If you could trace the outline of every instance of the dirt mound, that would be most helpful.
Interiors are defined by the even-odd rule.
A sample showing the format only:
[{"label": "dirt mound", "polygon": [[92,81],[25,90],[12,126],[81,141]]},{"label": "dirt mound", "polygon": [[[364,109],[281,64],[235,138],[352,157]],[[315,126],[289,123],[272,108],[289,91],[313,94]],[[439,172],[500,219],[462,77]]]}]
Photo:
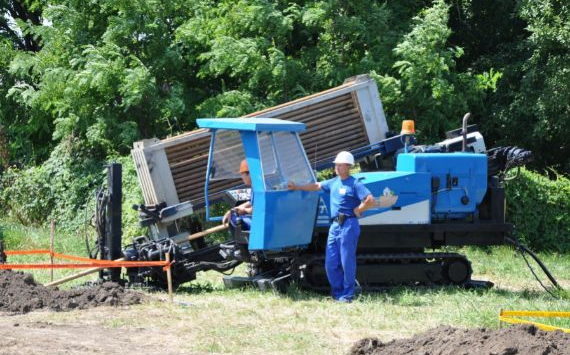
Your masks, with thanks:
[{"label": "dirt mound", "polygon": [[570,335],[560,331],[550,332],[543,331],[531,325],[518,325],[496,330],[491,330],[483,328],[477,329],[458,329],[445,326],[441,326],[416,336],[410,339],[401,339],[383,343],[378,338],[365,338],[355,343],[349,351],[349,355],[382,355],[386,354],[395,355],[403,354],[440,355],[459,355],[466,354],[473,355],[484,354],[509,355],[520,354],[524,355],[545,354],[555,355],[560,354],[570,354]]},{"label": "dirt mound", "polygon": [[0,270],[0,310],[15,313],[26,313],[36,309],[47,308],[57,311],[76,309],[82,309],[104,305],[121,306],[141,303],[144,295],[126,290],[117,283],[107,282],[97,286],[74,289],[67,291],[61,290],[36,283],[32,275],[8,270]]}]

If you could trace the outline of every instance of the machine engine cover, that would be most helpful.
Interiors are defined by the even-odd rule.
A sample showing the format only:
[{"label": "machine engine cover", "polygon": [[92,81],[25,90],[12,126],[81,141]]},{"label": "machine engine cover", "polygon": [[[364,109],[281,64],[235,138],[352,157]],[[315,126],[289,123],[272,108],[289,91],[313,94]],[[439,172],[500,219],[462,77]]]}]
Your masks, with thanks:
[{"label": "machine engine cover", "polygon": [[432,219],[463,219],[476,212],[477,205],[482,201],[487,189],[487,158],[486,154],[464,153],[428,154],[399,154],[397,164],[397,171],[404,172],[429,173],[432,178]]}]

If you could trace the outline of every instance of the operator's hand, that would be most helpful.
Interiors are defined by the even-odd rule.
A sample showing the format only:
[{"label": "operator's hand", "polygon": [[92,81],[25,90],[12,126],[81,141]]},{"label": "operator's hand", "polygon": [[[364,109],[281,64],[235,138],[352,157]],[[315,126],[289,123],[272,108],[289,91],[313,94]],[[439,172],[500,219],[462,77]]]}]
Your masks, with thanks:
[{"label": "operator's hand", "polygon": [[222,219],[222,222],[224,226],[228,226],[229,221],[231,217],[231,214],[232,210],[228,210],[224,215]]},{"label": "operator's hand", "polygon": [[359,209],[359,207],[355,207],[353,210],[354,215],[358,218],[362,217],[361,216],[361,213]]},{"label": "operator's hand", "polygon": [[289,181],[287,184],[288,189],[291,190],[295,190],[296,186],[292,181]]},{"label": "operator's hand", "polygon": [[233,211],[236,212],[237,215],[244,215],[248,212],[245,209],[245,203],[234,208]]}]

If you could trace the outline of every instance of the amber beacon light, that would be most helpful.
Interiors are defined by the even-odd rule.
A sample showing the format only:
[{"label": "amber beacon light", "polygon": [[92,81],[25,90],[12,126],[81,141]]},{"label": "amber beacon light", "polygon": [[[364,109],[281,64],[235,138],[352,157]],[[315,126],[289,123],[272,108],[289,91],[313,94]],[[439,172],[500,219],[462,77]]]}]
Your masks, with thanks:
[{"label": "amber beacon light", "polygon": [[414,120],[403,120],[402,123],[401,135],[411,135],[415,134]]}]

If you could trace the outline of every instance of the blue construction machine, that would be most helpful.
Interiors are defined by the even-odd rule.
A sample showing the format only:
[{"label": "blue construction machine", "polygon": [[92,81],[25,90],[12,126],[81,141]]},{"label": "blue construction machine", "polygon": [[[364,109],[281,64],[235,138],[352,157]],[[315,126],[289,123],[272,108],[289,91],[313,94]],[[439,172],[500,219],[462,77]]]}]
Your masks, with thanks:
[{"label": "blue construction machine", "polygon": [[[428,146],[416,146],[411,135],[398,135],[354,152],[361,169],[355,176],[372,192],[376,206],[365,212],[360,219],[361,229],[357,259],[357,280],[364,289],[372,289],[398,284],[473,284],[471,263],[461,254],[432,251],[446,246],[501,245],[511,233],[514,227],[505,221],[505,194],[498,175],[503,169],[494,169],[495,175],[489,175],[489,156],[484,152],[474,152],[478,142],[468,143],[464,129],[465,144],[455,145],[456,151],[447,144]],[[324,267],[324,250],[330,222],[329,196],[318,192],[292,191],[287,189],[287,182],[303,185],[317,181],[298,134],[305,129],[305,124],[268,118],[243,119],[199,119],[197,124],[211,131],[211,141],[205,188],[207,197],[209,181],[237,178],[239,162],[246,159],[250,169],[251,185],[250,194],[237,194],[234,189],[227,192],[231,203],[238,204],[246,200],[254,201],[250,229],[233,228],[231,242],[220,244],[220,253],[226,261],[239,261],[251,264],[249,277],[228,276],[223,279],[228,287],[253,284],[263,288],[281,286],[292,280],[309,289],[320,291],[328,288]],[[519,150],[519,165],[530,158],[530,153]],[[222,218],[210,216],[208,200],[206,205],[207,219],[214,221]],[[380,171],[387,166],[393,171]],[[331,167],[325,164],[320,169]]]},{"label": "blue construction machine", "polygon": [[[222,217],[213,215],[212,203],[220,200],[220,194],[211,194],[210,189],[226,180],[239,181],[239,165],[245,158],[250,169],[251,187],[239,186],[223,191],[223,198],[233,207],[250,200],[253,205],[250,228],[245,228],[241,218],[222,243],[206,243],[198,223],[192,220],[184,227],[184,218],[192,215],[193,207],[186,203],[168,206],[164,204],[135,206],[141,214],[141,225],[150,227],[150,235],[136,238],[123,248],[120,235],[120,184],[120,169],[109,167],[109,189],[115,192],[102,199],[100,234],[97,242],[103,258],[133,260],[163,260],[167,252],[173,256],[172,276],[175,286],[196,279],[196,272],[211,270],[226,273],[242,263],[248,263],[248,276],[224,276],[224,283],[229,287],[253,286],[283,290],[291,281],[313,291],[327,291],[328,285],[324,269],[324,252],[330,222],[329,197],[318,192],[294,191],[287,188],[287,182],[303,185],[317,181],[316,172],[332,167],[332,159],[316,162],[309,161],[299,134],[306,128],[304,123],[270,118],[255,117],[234,119],[198,119],[197,125],[210,131],[210,143],[204,188],[206,220],[221,221]],[[472,280],[472,265],[464,255],[446,251],[447,246],[486,246],[513,243],[513,225],[505,221],[505,194],[503,182],[507,170],[526,164],[532,157],[531,152],[514,147],[487,150],[475,125],[467,126],[466,116],[462,128],[449,132],[445,141],[432,145],[418,145],[410,132],[395,135],[352,151],[361,171],[353,175],[373,193],[376,205],[360,217],[361,231],[357,253],[357,281],[364,290],[375,290],[396,285],[492,285]],[[126,271],[130,283],[150,282],[160,286],[167,285],[162,268],[139,268]],[[107,272],[106,276],[118,280],[120,275]]]}]

